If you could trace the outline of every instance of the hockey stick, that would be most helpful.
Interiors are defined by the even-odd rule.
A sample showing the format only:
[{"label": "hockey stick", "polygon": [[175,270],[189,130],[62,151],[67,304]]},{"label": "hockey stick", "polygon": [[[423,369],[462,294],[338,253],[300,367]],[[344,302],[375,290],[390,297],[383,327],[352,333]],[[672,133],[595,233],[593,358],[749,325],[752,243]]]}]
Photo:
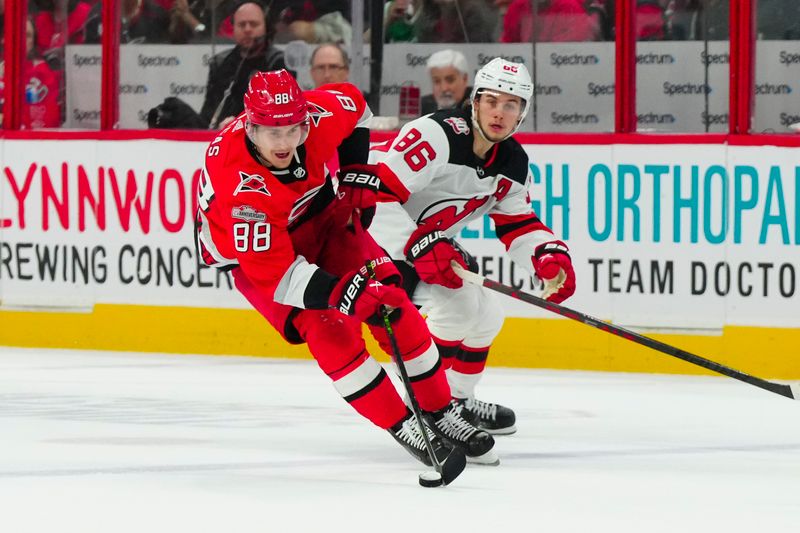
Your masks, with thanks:
[{"label": "hockey stick", "polygon": [[[390,342],[393,357],[397,366],[414,415],[417,421],[418,427],[423,439],[426,450],[436,472],[425,472],[419,475],[419,481],[420,485],[428,488],[448,485],[459,476],[466,466],[466,457],[462,451],[454,447],[443,462],[439,462],[429,438],[419,405],[411,384],[410,378],[401,355],[386,307],[381,304],[380,311],[384,327]],[[374,262],[368,259],[366,266],[370,278],[375,279]]]},{"label": "hockey stick", "polygon": [[565,317],[623,338],[712,371],[791,399],[800,400],[800,383],[788,385],[765,380],[715,362],[662,342],[639,334],[625,328],[611,324],[585,314],[489,279],[483,276],[464,269],[455,262],[451,264],[455,272],[464,280],[534,305]]}]

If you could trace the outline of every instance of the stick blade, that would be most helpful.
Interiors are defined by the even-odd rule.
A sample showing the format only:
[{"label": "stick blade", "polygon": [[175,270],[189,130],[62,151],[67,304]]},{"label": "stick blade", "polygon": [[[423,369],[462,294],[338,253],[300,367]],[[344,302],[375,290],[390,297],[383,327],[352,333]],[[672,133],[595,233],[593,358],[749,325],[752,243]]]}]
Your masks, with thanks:
[{"label": "stick blade", "polygon": [[800,400],[800,383],[796,383],[794,384],[790,384],[789,386],[794,400]]},{"label": "stick blade", "polygon": [[463,471],[467,465],[466,457],[463,451],[457,448],[452,449],[452,450],[441,464],[441,469],[442,481],[444,485],[448,485],[458,477]]}]

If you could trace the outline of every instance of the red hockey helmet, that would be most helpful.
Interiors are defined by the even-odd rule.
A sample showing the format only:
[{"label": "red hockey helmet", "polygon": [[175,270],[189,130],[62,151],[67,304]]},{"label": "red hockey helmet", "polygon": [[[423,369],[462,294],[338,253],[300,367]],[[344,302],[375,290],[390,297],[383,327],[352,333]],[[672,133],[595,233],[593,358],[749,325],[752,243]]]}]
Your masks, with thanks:
[{"label": "red hockey helmet", "polygon": [[261,72],[256,73],[250,80],[247,92],[244,96],[244,107],[247,118],[251,124],[273,127],[287,126],[306,122],[309,116],[308,109],[308,104],[299,86],[293,76],[285,68],[277,71]]}]

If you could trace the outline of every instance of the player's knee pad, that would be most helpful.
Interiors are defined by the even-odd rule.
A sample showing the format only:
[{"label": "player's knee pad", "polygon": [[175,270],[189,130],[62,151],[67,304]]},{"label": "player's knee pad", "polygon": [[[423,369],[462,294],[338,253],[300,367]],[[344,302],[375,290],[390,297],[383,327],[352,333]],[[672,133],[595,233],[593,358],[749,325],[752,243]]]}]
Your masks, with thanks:
[{"label": "player's knee pad", "polygon": [[344,315],[337,310],[305,310],[299,313],[294,320],[294,325],[308,345],[310,351],[323,371],[329,375],[347,365],[366,350],[361,331],[361,327],[358,321]]},{"label": "player's knee pad", "polygon": [[[413,358],[425,352],[433,343],[426,323],[416,308],[411,302],[407,301],[404,305],[392,314],[392,329],[401,357],[405,360]],[[383,323],[378,324],[368,324],[371,332],[383,350],[387,353],[393,355],[393,350]]]},{"label": "player's knee pad", "polygon": [[505,314],[504,310],[498,298],[492,293],[485,289],[481,288],[480,304],[478,308],[477,317],[469,331],[462,339],[465,345],[475,347],[483,347],[491,345],[493,341],[500,331],[504,322]]},{"label": "player's knee pad", "polygon": [[428,327],[433,335],[439,339],[452,340],[463,340],[478,325],[478,321],[481,314],[481,306],[485,298],[480,287],[466,283],[460,289],[448,289],[441,287],[431,287],[430,297],[424,309],[427,314]]}]

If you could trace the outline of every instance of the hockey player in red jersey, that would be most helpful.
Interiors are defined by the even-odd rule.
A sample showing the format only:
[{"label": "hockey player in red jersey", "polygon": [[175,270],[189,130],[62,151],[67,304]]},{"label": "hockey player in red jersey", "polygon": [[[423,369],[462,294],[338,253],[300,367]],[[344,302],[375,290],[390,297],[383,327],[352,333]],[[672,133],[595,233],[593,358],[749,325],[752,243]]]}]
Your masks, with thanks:
[{"label": "hockey player in red jersey", "polygon": [[492,434],[509,434],[515,432],[515,413],[509,408],[475,398],[475,387],[485,367],[489,350],[503,323],[503,310],[492,293],[481,287],[463,283],[451,267],[451,260],[477,271],[475,262],[453,239],[467,223],[488,214],[494,220],[497,235],[513,261],[545,282],[545,298],[560,303],[575,291],[575,278],[567,246],[544,225],[532,210],[528,192],[531,182],[528,157],[518,142],[511,138],[527,114],[534,89],[525,65],[495,58],[477,72],[469,108],[439,111],[407,123],[392,142],[374,148],[369,161],[377,164],[382,182],[400,201],[379,203],[370,233],[391,256],[404,275],[404,287],[427,316],[427,323],[444,361],[455,404],[463,409],[465,417]]},{"label": "hockey player in red jersey", "polygon": [[[492,436],[466,422],[450,403],[451,395],[440,358],[424,321],[404,292],[393,284],[400,276],[389,258],[359,226],[368,227],[374,210],[378,181],[367,164],[371,113],[359,91],[350,84],[327,85],[317,90],[302,92],[292,76],[285,70],[255,74],[244,98],[244,111],[209,144],[199,188],[196,230],[198,253],[204,264],[230,270],[236,287],[289,343],[305,343],[323,371],[331,378],[336,389],[359,413],[389,433],[421,462],[430,463],[417,423],[381,367],[368,353],[361,334],[361,323],[365,321],[383,349],[391,354],[391,345],[377,313],[382,305],[390,309],[393,328],[417,398],[438,438],[433,439],[437,456],[448,454],[448,446],[458,446],[477,462],[497,463]],[[342,169],[338,192],[324,165],[337,151]],[[374,279],[370,279],[364,262],[374,260]]]}]

